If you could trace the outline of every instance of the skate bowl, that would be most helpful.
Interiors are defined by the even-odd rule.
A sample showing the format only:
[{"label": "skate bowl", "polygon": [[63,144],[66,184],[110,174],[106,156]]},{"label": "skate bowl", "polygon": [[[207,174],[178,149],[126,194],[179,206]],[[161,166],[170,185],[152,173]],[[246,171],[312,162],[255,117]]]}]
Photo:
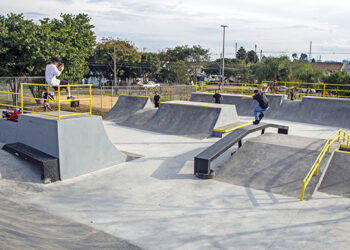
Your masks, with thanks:
[{"label": "skate bowl", "polygon": [[184,136],[201,139],[207,138],[213,134],[213,129],[238,122],[238,116],[234,105],[216,104],[205,104],[200,102],[178,101],[167,102],[161,103],[159,109],[146,109],[140,110],[119,124],[125,126],[161,133]]},{"label": "skate bowl", "polygon": [[[118,164],[126,161],[127,156],[119,151],[110,141],[104,129],[101,117],[97,116],[89,116],[69,117],[58,120],[54,117],[37,114],[25,114],[19,116],[17,128],[15,135],[15,139],[11,137],[7,142],[11,142],[22,143],[51,156],[59,160],[59,170],[60,180],[64,180]],[[67,114],[70,112],[61,112]]]},{"label": "skate bowl", "polygon": [[[322,149],[326,140],[280,134],[265,133],[266,134],[250,139],[243,144],[243,146],[236,151],[227,162],[216,171],[216,180],[251,188],[268,191],[269,192],[294,197],[299,199],[302,188],[302,182],[308,172]],[[307,199],[311,198],[320,180],[320,175],[313,177],[306,190],[305,197]],[[321,174],[325,169],[326,163],[331,154],[327,153],[324,160],[320,166]]]},{"label": "skate bowl", "polygon": [[[338,98],[305,97],[301,100],[296,100],[292,101],[287,99],[285,95],[268,95],[267,96],[269,100],[269,110],[265,114],[265,118],[315,124],[347,128],[350,128],[350,117],[347,113],[347,110],[350,110],[350,100],[346,99]],[[227,104],[232,104],[236,105],[237,112],[239,116],[253,116],[253,111],[257,104],[257,102],[253,100],[244,100],[240,98],[245,95],[223,94],[223,99],[222,103]],[[191,96],[191,101],[206,102],[211,102],[212,94],[208,93],[193,93]]]},{"label": "skate bowl", "polygon": [[104,121],[105,120],[112,121],[117,123],[121,122],[125,120],[133,114],[140,110],[144,109],[145,108],[152,108],[153,106],[148,96],[128,96],[120,95],[117,102],[109,112],[103,116]]}]

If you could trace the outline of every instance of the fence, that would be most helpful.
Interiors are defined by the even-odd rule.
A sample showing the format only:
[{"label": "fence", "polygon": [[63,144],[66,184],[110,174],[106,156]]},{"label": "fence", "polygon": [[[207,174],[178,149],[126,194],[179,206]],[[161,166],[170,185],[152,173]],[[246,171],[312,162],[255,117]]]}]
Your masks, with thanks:
[{"label": "fence", "polygon": [[[50,86],[46,84],[24,83],[20,83],[21,110],[22,110],[27,113],[34,113],[39,114],[56,117],[57,117],[59,121],[62,117],[74,116],[85,115],[92,115],[92,106],[91,89],[92,85],[88,84],[84,85],[57,85],[57,92],[58,93],[57,98],[52,100],[48,99],[45,99],[40,96],[38,97],[26,96],[24,91],[25,87],[34,88],[39,88],[46,89],[50,93]],[[56,102],[57,113],[52,113],[42,112],[35,110],[29,110],[28,108],[24,111],[24,101],[26,100],[43,101],[48,107],[50,102]],[[61,99],[61,88],[69,87],[68,86],[72,89],[78,87],[84,87],[89,89],[89,98]],[[77,112],[65,114],[62,114],[61,109],[63,105],[61,103],[70,103],[73,101],[89,101],[89,112]],[[43,109],[46,110],[46,108]]]},{"label": "fence", "polygon": [[[119,95],[123,94],[130,95],[140,95],[153,97],[154,94],[157,90],[161,96],[162,101],[175,100],[189,100],[192,92],[196,91],[195,86],[187,85],[160,85],[162,86],[151,88],[145,88],[141,86],[117,86],[113,87],[109,86],[93,87],[91,89],[91,112],[98,115],[102,115],[107,112],[113,107],[117,100]],[[44,90],[43,86],[39,85],[45,83],[45,79],[42,77],[15,77],[9,78],[0,77],[0,106],[11,108],[20,108],[21,104],[20,91],[20,83],[36,83],[35,85],[30,85],[26,84],[23,90],[23,95],[31,98],[24,98],[23,100],[24,106],[35,111],[43,110],[43,105],[44,99],[42,98]],[[84,99],[89,98],[90,94],[89,89],[85,87],[89,85],[82,84],[82,85],[74,87],[71,91],[72,95],[80,99]],[[80,103],[80,107],[72,109],[67,105],[63,105],[63,110],[79,112],[85,113],[90,109],[90,105]],[[57,105],[53,102],[53,108],[58,109]]]},{"label": "fence", "polygon": [[294,94],[300,98],[304,96],[336,97],[339,98],[350,98],[350,84],[335,84],[317,83],[295,82],[278,82],[274,87],[272,81],[262,81],[262,83],[237,83],[223,82],[225,83],[217,82],[199,82],[197,85],[197,90],[207,92],[213,92],[217,89],[223,93],[246,94],[253,94],[254,89],[258,88],[269,87],[269,92],[279,94],[284,94],[289,95],[292,87],[294,88]]}]

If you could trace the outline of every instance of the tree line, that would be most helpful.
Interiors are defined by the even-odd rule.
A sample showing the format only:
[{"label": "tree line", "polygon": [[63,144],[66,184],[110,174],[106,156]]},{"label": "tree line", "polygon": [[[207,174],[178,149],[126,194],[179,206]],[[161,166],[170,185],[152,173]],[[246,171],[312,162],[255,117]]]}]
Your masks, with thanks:
[{"label": "tree line", "polygon": [[[81,82],[83,78],[93,75],[113,81],[115,72],[118,79],[130,79],[143,78],[143,80],[154,79],[164,82],[175,83],[184,83],[198,80],[198,73],[204,73],[208,75],[221,75],[221,59],[211,60],[209,49],[203,48],[199,45],[190,46],[186,45],[162,50],[155,53],[138,50],[131,41],[109,38],[104,38],[97,42],[90,17],[85,14],[61,14],[60,18],[44,18],[36,22],[27,19],[21,14],[10,13],[5,16],[0,16],[0,76],[43,76],[46,65],[52,56],[59,56],[66,65],[62,77],[72,82]],[[263,56],[260,60],[254,50],[247,51],[242,46],[237,52],[234,58],[225,58],[225,68],[224,75],[226,80],[246,82],[278,79],[282,81],[320,82],[333,83],[350,83],[350,78],[345,72],[335,71],[330,74],[322,70],[313,67],[307,60],[307,55],[302,53],[298,59],[296,54],[292,54],[292,61],[288,56],[274,57]]]}]

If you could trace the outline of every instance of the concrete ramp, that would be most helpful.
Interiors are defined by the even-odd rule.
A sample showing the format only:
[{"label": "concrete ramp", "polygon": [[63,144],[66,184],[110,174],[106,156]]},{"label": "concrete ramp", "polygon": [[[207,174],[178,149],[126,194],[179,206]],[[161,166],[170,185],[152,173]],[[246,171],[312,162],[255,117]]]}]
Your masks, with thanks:
[{"label": "concrete ramp", "polygon": [[[342,98],[331,98],[309,97],[305,97],[301,100],[296,100],[292,101],[287,99],[285,95],[276,95],[266,94],[269,100],[270,108],[265,114],[266,118],[291,121],[297,122],[339,127],[348,128],[350,127],[350,117],[347,111],[350,110],[350,100]],[[257,104],[257,102],[253,100],[241,100],[242,95],[227,94],[223,94],[223,99],[222,103],[227,104],[232,104],[236,105],[238,115],[243,116],[253,116],[253,111]],[[193,93],[191,96],[191,101],[207,102],[211,102],[212,94],[208,93]]]},{"label": "concrete ramp", "polygon": [[152,108],[153,106],[148,96],[126,96],[120,95],[117,102],[109,112],[103,116],[104,121],[105,120],[112,121],[118,123],[119,123],[125,120],[138,111],[143,109],[146,108]]},{"label": "concrete ramp", "polygon": [[[325,140],[278,134],[267,133],[258,137],[251,139],[244,143],[242,147],[216,172],[216,179],[222,181],[237,185],[266,191],[278,194],[300,198],[302,186],[302,181],[311,168],[324,144]],[[305,199],[310,198],[314,191],[321,175],[313,177],[306,190]],[[322,172],[330,155],[329,153],[325,157],[320,170]]]},{"label": "concrete ramp", "polygon": [[137,112],[124,121],[120,123],[121,125],[131,127],[162,133],[185,136],[202,139],[212,135],[214,128],[224,126],[238,121],[237,113],[234,105],[212,104],[206,104],[198,102],[177,101],[168,102],[162,103],[157,111],[150,109],[141,110]]},{"label": "concrete ramp", "polygon": [[318,190],[320,192],[347,197],[350,198],[350,153],[335,152],[331,161],[325,173],[321,184]]},{"label": "concrete ramp", "polygon": [[[248,97],[245,95],[223,94],[222,95],[223,99],[221,103],[226,104],[236,105],[237,114],[241,116],[253,116],[253,111],[257,105],[256,101],[252,100],[240,99],[243,97]],[[282,100],[286,97],[283,95],[271,95],[267,94],[267,96],[269,100],[269,106],[270,104],[269,112],[265,112],[267,117],[273,110],[277,110],[281,104]],[[190,100],[192,101],[199,102],[203,102],[210,103],[212,99],[213,94],[209,93],[203,93],[197,92],[199,93],[192,93]]]},{"label": "concrete ramp", "polygon": [[16,141],[27,145],[59,159],[60,176],[61,180],[67,179],[88,173],[126,161],[126,156],[117,150],[108,138],[103,126],[101,117],[95,116],[85,116],[65,118],[61,120],[57,120],[57,118],[36,114],[19,115],[18,129],[16,135]]}]

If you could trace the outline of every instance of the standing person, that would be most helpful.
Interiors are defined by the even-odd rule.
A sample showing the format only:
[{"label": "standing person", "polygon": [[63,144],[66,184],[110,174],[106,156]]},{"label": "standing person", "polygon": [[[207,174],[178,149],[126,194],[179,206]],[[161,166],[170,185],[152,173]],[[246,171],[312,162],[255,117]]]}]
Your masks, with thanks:
[{"label": "standing person", "polygon": [[[257,101],[258,103],[257,107],[254,110],[255,121],[253,121],[253,124],[259,124],[259,123],[262,119],[264,117],[264,113],[269,107],[268,98],[267,100],[266,94],[265,92],[269,89],[267,88],[263,91],[259,92],[258,90],[254,90],[254,95],[250,97],[243,97],[240,99],[253,99]],[[260,113],[259,115],[257,114]]]},{"label": "standing person", "polygon": [[295,87],[292,86],[290,89],[290,100],[294,100],[294,97]]},{"label": "standing person", "polygon": [[[51,59],[51,63],[46,65],[45,74],[45,79],[47,83],[50,87],[53,87],[57,92],[57,86],[60,85],[69,85],[68,81],[64,80],[60,80],[55,77],[57,77],[61,74],[64,69],[64,63],[60,64],[61,62],[60,58],[59,58],[55,56]],[[67,99],[76,99],[71,95],[70,91],[70,87],[66,86],[68,87],[63,87],[61,88],[66,88],[67,95]],[[50,95],[53,96],[54,92],[51,92]]]},{"label": "standing person", "polygon": [[159,108],[160,100],[160,96],[157,90],[155,93],[154,100],[154,104],[156,108]]},{"label": "standing person", "polygon": [[217,90],[215,90],[215,93],[212,98],[212,102],[215,101],[215,103],[219,103],[220,104],[223,99],[222,95],[218,93],[217,94]]},{"label": "standing person", "polygon": [[278,83],[276,78],[273,82],[272,87],[272,93],[275,94],[276,94],[277,90],[277,87]]}]

